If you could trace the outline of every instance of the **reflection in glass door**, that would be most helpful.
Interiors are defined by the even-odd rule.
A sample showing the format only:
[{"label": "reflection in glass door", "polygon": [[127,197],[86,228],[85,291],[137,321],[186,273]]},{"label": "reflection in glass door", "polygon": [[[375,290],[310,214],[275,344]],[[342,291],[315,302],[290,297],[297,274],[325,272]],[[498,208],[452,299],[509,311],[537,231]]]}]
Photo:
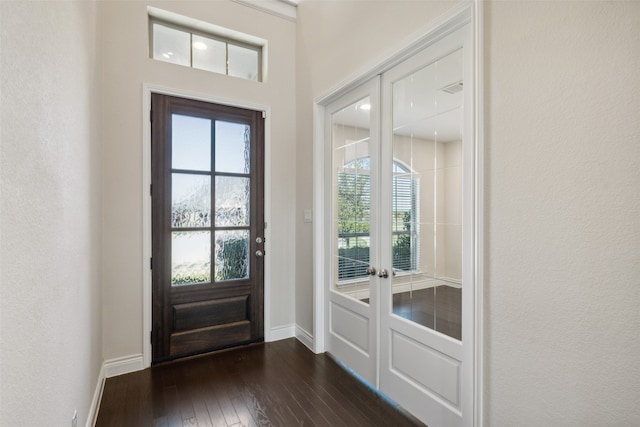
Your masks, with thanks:
[{"label": "reflection in glass door", "polygon": [[369,273],[371,253],[371,169],[370,146],[370,118],[371,100],[368,96],[336,112],[332,116],[333,165],[334,211],[333,215],[334,245],[334,290],[359,300],[365,303],[369,303]]},{"label": "reflection in glass door", "polygon": [[[392,87],[393,105],[393,172],[392,243],[394,248],[393,313],[399,316],[456,339],[461,339],[462,237],[462,150],[463,108],[462,50],[457,50],[393,83]],[[411,251],[413,264],[397,265],[395,259],[397,250]],[[410,191],[413,205],[397,203]],[[399,171],[396,165],[398,161],[408,165],[408,170]],[[405,182],[401,186],[395,182]]]}]

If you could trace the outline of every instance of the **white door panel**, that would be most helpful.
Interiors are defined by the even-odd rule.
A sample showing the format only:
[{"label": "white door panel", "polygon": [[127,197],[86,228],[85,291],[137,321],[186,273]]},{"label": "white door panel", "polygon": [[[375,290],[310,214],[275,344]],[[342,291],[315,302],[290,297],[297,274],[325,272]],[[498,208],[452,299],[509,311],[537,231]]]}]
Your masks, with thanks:
[{"label": "white door panel", "polygon": [[331,333],[351,344],[363,353],[368,355],[370,350],[369,333],[371,328],[370,321],[370,314],[368,309],[363,313],[359,313],[352,307],[348,308],[331,300],[330,317]]},{"label": "white door panel", "polygon": [[406,319],[393,316],[388,321],[387,327],[389,331],[395,331],[402,335],[411,336],[416,340],[432,348],[436,351],[449,355],[459,360],[462,360],[464,348],[462,342],[447,336],[444,336],[426,328],[417,327],[416,324]]}]

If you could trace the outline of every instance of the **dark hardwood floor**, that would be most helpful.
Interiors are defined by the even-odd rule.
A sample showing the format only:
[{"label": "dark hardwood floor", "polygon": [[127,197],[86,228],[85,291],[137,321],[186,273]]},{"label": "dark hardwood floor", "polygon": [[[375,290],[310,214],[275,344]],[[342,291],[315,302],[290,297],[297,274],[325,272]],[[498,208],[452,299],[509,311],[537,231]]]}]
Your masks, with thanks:
[{"label": "dark hardwood floor", "polygon": [[365,385],[324,354],[316,355],[294,338],[270,343],[253,345],[155,366],[145,370],[107,379],[96,423],[96,427],[179,426],[386,426],[419,426],[423,424]]}]

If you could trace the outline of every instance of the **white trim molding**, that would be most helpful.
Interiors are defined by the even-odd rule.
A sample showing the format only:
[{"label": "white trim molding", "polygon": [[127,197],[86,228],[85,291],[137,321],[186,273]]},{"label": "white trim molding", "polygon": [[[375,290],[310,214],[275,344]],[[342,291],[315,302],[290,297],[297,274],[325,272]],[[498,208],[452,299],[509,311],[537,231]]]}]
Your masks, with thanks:
[{"label": "white trim molding", "polygon": [[295,23],[297,19],[297,1],[287,0],[231,0],[238,3],[284,19]]},{"label": "white trim molding", "polygon": [[98,378],[93,396],[87,417],[85,427],[93,427],[96,423],[99,410],[104,388],[105,380],[105,369],[103,364],[101,368],[99,373]]},{"label": "white trim molding", "polygon": [[314,351],[314,340],[312,334],[307,331],[303,328],[296,324],[295,327],[295,336],[297,339],[299,341],[312,351]]},{"label": "white trim molding", "polygon": [[142,370],[144,369],[143,356],[142,354],[137,354],[108,360],[104,362],[103,367],[104,373],[104,377],[108,378],[125,374]]},{"label": "white trim molding", "polygon": [[295,337],[296,333],[296,327],[293,323],[289,325],[275,327],[267,331],[265,335],[265,342],[270,342],[277,341],[290,338]]},{"label": "white trim molding", "polygon": [[484,196],[484,106],[484,2],[480,0],[474,0],[473,28],[474,32],[474,72],[475,76],[474,111],[475,115],[474,120],[475,141],[476,145],[475,162],[475,219],[476,223],[475,232],[475,264],[474,327],[474,373],[473,377],[474,385],[474,415],[473,426],[478,427],[483,427],[484,415],[483,407],[484,369],[484,360],[483,356],[484,348],[484,267]]},{"label": "white trim molding", "polygon": [[144,363],[144,359],[142,354],[138,354],[112,359],[104,361],[101,367],[98,377],[97,382],[85,424],[86,427],[90,427],[94,426],[97,419],[105,384],[106,379],[112,377],[142,370],[145,368]]}]

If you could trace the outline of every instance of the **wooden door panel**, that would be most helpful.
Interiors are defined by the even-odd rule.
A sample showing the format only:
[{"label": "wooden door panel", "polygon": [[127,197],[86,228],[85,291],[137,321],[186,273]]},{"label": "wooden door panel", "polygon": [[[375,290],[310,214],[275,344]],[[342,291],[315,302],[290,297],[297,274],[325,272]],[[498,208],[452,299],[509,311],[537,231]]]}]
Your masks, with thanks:
[{"label": "wooden door panel", "polygon": [[152,94],[152,231],[153,265],[152,276],[153,322],[152,339],[153,363],[264,339],[263,322],[264,311],[263,302],[264,258],[255,256],[256,251],[264,251],[264,121],[261,112],[156,94]]},{"label": "wooden door panel", "polygon": [[170,356],[176,356],[218,349],[234,345],[246,343],[252,341],[251,332],[251,322],[248,320],[244,320],[225,324],[180,332],[171,334],[171,339]]},{"label": "wooden door panel", "polygon": [[242,295],[229,298],[214,299],[196,302],[179,304],[173,305],[174,332],[179,332],[211,326],[214,326],[241,321],[248,320],[248,309],[249,295]]}]

